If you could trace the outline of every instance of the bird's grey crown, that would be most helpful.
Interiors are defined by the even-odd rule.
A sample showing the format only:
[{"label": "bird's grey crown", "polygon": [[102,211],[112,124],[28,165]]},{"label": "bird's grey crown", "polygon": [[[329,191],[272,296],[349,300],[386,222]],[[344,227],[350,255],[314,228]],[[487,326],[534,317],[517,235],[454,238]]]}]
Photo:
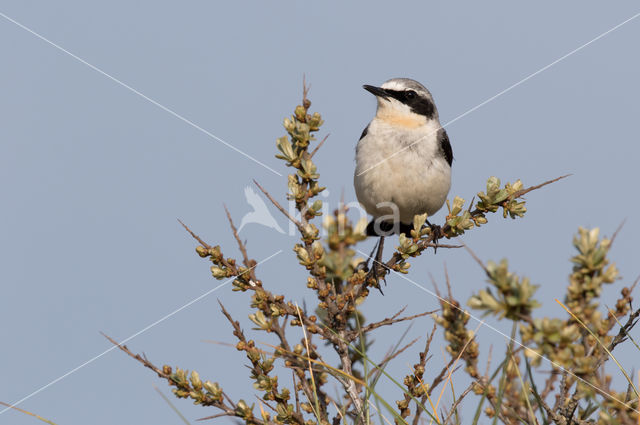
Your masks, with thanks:
[{"label": "bird's grey crown", "polygon": [[414,90],[417,94],[427,98],[432,99],[432,96],[429,90],[420,83],[412,79],[406,78],[393,78],[386,81],[382,84],[381,88],[385,89],[396,90],[400,91],[403,90]]}]

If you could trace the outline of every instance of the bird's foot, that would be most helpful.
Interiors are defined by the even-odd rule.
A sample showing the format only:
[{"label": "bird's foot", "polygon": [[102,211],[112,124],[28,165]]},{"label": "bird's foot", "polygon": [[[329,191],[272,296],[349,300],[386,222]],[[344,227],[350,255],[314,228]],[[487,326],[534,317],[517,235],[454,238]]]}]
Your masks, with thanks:
[{"label": "bird's foot", "polygon": [[375,283],[372,285],[379,290],[382,295],[384,295],[384,293],[379,282],[382,281],[386,284],[385,272],[381,275],[378,274],[381,267],[379,265],[375,264],[372,269],[371,269],[367,275],[367,279],[369,279],[369,274],[374,281]]},{"label": "bird's foot", "polygon": [[438,242],[442,235],[442,230],[441,226],[433,224],[431,224],[427,219],[426,223],[429,227],[431,231],[432,239],[432,241],[434,245],[434,253],[438,252],[437,251]]}]

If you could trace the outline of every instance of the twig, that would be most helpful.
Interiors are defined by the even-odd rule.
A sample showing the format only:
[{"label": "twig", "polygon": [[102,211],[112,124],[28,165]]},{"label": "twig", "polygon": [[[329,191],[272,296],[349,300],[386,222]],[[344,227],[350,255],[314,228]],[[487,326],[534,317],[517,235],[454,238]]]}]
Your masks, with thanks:
[{"label": "twig", "polygon": [[554,388],[554,384],[557,379],[557,377],[559,373],[557,369],[553,369],[550,371],[550,375],[547,379],[545,383],[545,387],[540,395],[541,399],[545,399]]},{"label": "twig", "polygon": [[[630,314],[627,321],[624,326],[621,327],[618,333],[611,342],[607,349],[608,351],[612,351],[616,346],[626,340],[628,332],[638,323],[638,319],[640,316],[640,308],[634,312]],[[602,353],[596,365],[594,370],[598,368],[603,362],[609,358],[609,357],[606,353]]]},{"label": "twig", "polygon": [[[307,353],[309,357],[308,360],[308,369],[310,376],[316,410],[315,408],[314,413],[319,420],[323,419],[328,420],[328,418],[326,410],[326,406],[324,404],[324,400],[320,400],[318,396],[319,387],[316,383],[313,371],[311,359],[312,353],[310,347],[309,338],[306,331],[303,320],[301,310],[296,303],[296,308],[300,322],[302,330]],[[320,404],[322,404],[322,410],[320,410]]]},{"label": "twig", "polygon": [[558,409],[563,408],[568,395],[569,389],[567,383],[568,373],[566,369],[563,369],[562,373],[562,377],[560,383],[560,392],[556,396],[556,401],[554,409]]},{"label": "twig", "polygon": [[369,376],[370,377],[375,373],[377,376],[382,374],[382,371],[385,365],[386,364],[395,358],[418,341],[421,337],[418,337],[408,343],[403,347],[385,356],[381,362],[372,370],[370,371]]},{"label": "twig", "polygon": [[[427,356],[430,350],[431,343],[436,332],[438,324],[434,323],[431,333],[428,335],[424,350],[419,353],[420,362],[419,365],[424,368],[428,359]],[[417,425],[419,421],[422,410],[420,409],[416,409],[416,413],[413,418],[412,425]],[[426,402],[427,397],[423,396],[421,402],[422,406]],[[435,287],[435,280],[434,282],[433,282]]]},{"label": "twig", "polygon": [[330,134],[327,134],[318,144],[313,150],[310,155],[310,158],[314,158],[313,157],[319,149],[324,143],[326,141]]},{"label": "twig", "polygon": [[259,397],[255,394],[254,393],[254,397],[258,400],[259,403],[264,403],[264,405],[265,405],[274,412],[278,413],[277,412],[277,410],[266,401]]},{"label": "twig", "polygon": [[[307,85],[306,82],[306,76],[307,75],[303,74],[303,104],[305,104],[308,102],[308,98],[307,97],[310,89],[310,85]],[[308,108],[308,106],[305,107]]]},{"label": "twig", "polygon": [[155,385],[153,385],[154,390],[160,395],[160,396],[169,406],[180,418],[185,424],[190,425],[190,423],[178,408],[175,407],[175,406],[167,396]]},{"label": "twig", "polygon": [[119,343],[104,333],[100,332],[103,336],[125,353],[141,363],[146,367],[152,370],[160,377],[164,379],[169,379],[170,376],[154,365],[144,357],[139,354],[135,354],[129,350],[127,346]]},{"label": "twig", "polygon": [[304,233],[304,228],[301,222],[297,220],[292,216],[290,215],[288,211],[283,208],[259,183],[255,180],[252,180],[263,193],[273,204],[276,208],[282,212],[288,219],[294,223],[301,233]]},{"label": "twig", "polygon": [[622,220],[622,221],[616,230],[611,238],[610,243],[610,247],[612,246],[617,236],[624,226],[626,222],[627,219],[626,218]]},{"label": "twig", "polygon": [[451,407],[449,412],[447,416],[442,423],[443,425],[447,423],[451,418],[455,412],[458,406],[464,398],[473,388],[473,383],[472,383],[464,390],[462,394],[460,394],[458,398],[455,402]]},{"label": "twig", "polygon": [[[445,280],[448,292],[448,295],[449,299],[453,299],[451,284],[450,279],[448,272],[448,270],[445,261],[444,266]],[[464,243],[463,246],[465,246]]]},{"label": "twig", "polygon": [[424,247],[432,247],[443,248],[452,249],[461,248],[464,246],[462,245],[457,245],[447,244],[428,242],[423,243]]},{"label": "twig", "polygon": [[250,269],[250,277],[251,281],[257,283],[257,279],[255,273],[255,269],[256,261],[249,258],[245,245],[240,238],[236,227],[234,224],[229,211],[225,205],[223,205],[234,237],[236,240],[240,251],[243,257],[243,262],[246,267]]},{"label": "twig", "polygon": [[224,306],[221,302],[222,301],[218,300],[218,304],[219,304],[224,315],[230,323],[234,329],[233,334],[241,341],[246,343],[246,339],[238,321],[233,320],[233,319]]},{"label": "twig", "polygon": [[195,239],[204,247],[210,250],[211,246],[206,243],[197,235],[186,225],[179,219],[177,219],[179,222],[191,236]]},{"label": "twig", "polygon": [[56,425],[55,423],[40,416],[31,412],[21,409],[14,405],[11,405],[7,403],[0,401],[0,405],[7,406],[5,407],[10,408],[18,411],[25,414],[36,418],[42,421],[51,425]]},{"label": "twig", "polygon": [[547,181],[538,185],[532,186],[528,188],[524,189],[523,189],[512,194],[506,199],[510,200],[514,200],[513,199],[522,197],[525,194],[534,190],[536,190],[550,184],[558,181],[567,177],[571,176],[573,174],[567,174],[551,180]]},{"label": "twig", "polygon": [[196,419],[196,421],[201,421],[213,419],[221,417],[230,416],[235,416],[234,414],[226,412],[222,412],[222,413],[217,414],[201,418]]},{"label": "twig", "polygon": [[490,274],[489,273],[486,267],[482,261],[475,253],[472,249],[462,242],[461,243],[467,251],[485,272],[488,276]]},{"label": "twig", "polygon": [[298,389],[296,383],[296,374],[294,370],[292,370],[292,376],[293,388],[295,399],[296,411],[298,414],[302,414],[301,410],[300,409],[300,404],[299,400]]},{"label": "twig", "polygon": [[566,425],[568,421],[564,418],[566,417],[561,416],[553,409],[546,403],[544,399],[541,399],[542,405],[542,406],[547,413],[550,418],[558,425]]},{"label": "twig", "polygon": [[492,358],[492,351],[493,345],[490,345],[489,347],[487,359],[487,363],[484,376],[486,380],[487,379],[489,378],[490,366]]},{"label": "twig", "polygon": [[[406,316],[401,318],[397,318],[396,319],[397,315],[391,318],[387,318],[378,322],[373,323],[366,326],[361,329],[361,332],[364,333],[369,332],[380,327],[390,325],[404,321],[412,320],[421,317],[431,314],[439,310],[436,310],[430,311],[410,316]],[[351,331],[357,333],[357,331]]]}]

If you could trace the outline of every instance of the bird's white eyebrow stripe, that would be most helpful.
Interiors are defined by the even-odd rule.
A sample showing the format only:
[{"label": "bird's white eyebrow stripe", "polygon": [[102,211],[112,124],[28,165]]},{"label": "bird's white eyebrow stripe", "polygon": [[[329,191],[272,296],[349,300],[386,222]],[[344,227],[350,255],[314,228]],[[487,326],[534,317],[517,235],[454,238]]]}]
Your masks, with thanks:
[{"label": "bird's white eyebrow stripe", "polygon": [[278,176],[282,176],[282,174],[250,155],[195,123],[130,86],[99,68],[86,61],[57,44],[17,21],[11,18],[0,11],[0,16],[45,42],[102,75],[149,102],[154,105],[206,135],[254,162],[260,165]]},{"label": "bird's white eyebrow stripe", "polygon": [[[442,127],[443,129],[503,95],[532,78],[571,56],[626,24],[640,16],[639,12],[594,38],[557,59],[515,83],[470,109],[444,124]],[[359,176],[378,166],[417,143],[419,143],[436,132],[432,132],[415,141],[410,145],[406,146],[358,174]]]}]

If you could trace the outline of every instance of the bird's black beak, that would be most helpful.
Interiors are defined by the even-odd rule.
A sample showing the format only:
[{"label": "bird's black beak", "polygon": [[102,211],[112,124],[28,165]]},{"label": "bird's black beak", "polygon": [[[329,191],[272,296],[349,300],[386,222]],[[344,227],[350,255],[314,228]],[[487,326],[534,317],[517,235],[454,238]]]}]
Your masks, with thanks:
[{"label": "bird's black beak", "polygon": [[363,88],[373,94],[377,97],[382,97],[380,98],[388,99],[389,95],[385,90],[379,87],[368,85],[363,85]]}]

